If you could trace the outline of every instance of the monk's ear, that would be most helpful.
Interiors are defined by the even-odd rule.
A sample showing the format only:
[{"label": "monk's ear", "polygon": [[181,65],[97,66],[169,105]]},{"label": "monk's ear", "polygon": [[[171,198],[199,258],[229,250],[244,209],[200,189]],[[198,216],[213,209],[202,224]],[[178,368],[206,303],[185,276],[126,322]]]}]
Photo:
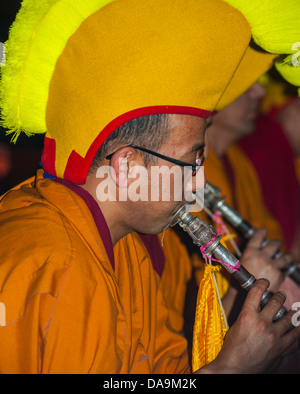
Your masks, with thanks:
[{"label": "monk's ear", "polygon": [[118,150],[112,157],[110,163],[112,169],[111,176],[113,180],[119,188],[124,188],[128,187],[128,183],[130,182],[128,177],[129,173],[129,161],[132,166],[133,157],[136,151],[131,147],[125,147]]}]

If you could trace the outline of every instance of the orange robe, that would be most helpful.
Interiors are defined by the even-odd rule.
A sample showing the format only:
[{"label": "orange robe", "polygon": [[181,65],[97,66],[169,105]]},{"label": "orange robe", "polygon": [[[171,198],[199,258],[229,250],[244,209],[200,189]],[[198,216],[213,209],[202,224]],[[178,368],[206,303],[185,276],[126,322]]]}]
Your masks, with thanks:
[{"label": "orange robe", "polygon": [[184,312],[185,300],[188,284],[192,276],[192,271],[193,267],[192,260],[188,253],[187,248],[173,229],[168,228],[165,233],[158,236],[161,243],[165,259],[165,263],[160,285],[166,301],[168,305],[169,315],[169,323],[174,330],[178,332],[183,332],[184,324]]},{"label": "orange robe", "polygon": [[5,306],[5,325],[0,328],[0,373],[180,373],[189,372],[186,339],[170,328],[168,321],[168,310],[160,284],[160,277],[154,270],[146,249],[134,233],[121,239],[114,249],[114,268],[111,256],[100,233],[90,209],[81,197],[65,186],[44,178],[40,170],[36,179],[32,179],[6,194],[2,199],[0,207],[0,230],[1,250],[0,273],[0,303]]}]

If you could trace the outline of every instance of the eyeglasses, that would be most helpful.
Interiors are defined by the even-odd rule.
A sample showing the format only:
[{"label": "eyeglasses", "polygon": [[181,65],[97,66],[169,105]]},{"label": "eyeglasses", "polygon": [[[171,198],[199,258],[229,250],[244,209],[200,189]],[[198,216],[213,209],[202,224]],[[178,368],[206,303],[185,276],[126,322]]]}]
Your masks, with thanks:
[{"label": "eyeglasses", "polygon": [[[172,163],[183,167],[191,167],[192,169],[192,176],[195,176],[200,167],[202,166],[205,160],[204,153],[203,151],[198,159],[197,157],[195,164],[192,164],[181,161],[161,154],[142,147],[131,144],[126,146],[127,147],[132,147],[136,149],[152,155]],[[109,161],[116,152],[114,152],[105,157]]]}]

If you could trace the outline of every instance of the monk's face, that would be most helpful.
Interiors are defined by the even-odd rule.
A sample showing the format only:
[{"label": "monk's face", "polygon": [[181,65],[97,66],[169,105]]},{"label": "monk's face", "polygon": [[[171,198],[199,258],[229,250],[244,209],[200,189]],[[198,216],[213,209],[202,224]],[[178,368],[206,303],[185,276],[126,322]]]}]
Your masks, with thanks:
[{"label": "monk's face", "polygon": [[300,156],[300,97],[299,99],[295,99],[292,103],[282,110],[278,118],[278,120],[281,124],[284,131],[287,137],[296,156]]},{"label": "monk's face", "polygon": [[[203,167],[198,168],[197,174],[193,174],[191,166],[187,167],[176,165],[166,160],[157,157],[152,163],[147,166],[147,201],[128,202],[129,209],[133,214],[130,219],[133,230],[144,233],[152,234],[161,232],[167,226],[178,209],[184,205],[187,201],[191,201],[193,193],[196,189],[203,188],[205,183]],[[187,115],[169,115],[168,126],[169,124],[169,136],[160,148],[158,153],[186,163],[195,164],[196,160],[203,153],[204,147],[205,130],[207,121],[199,117]],[[144,184],[140,187],[144,188]]]},{"label": "monk's face", "polygon": [[237,139],[254,132],[255,126],[255,122],[259,113],[260,103],[265,94],[265,88],[257,82],[251,88],[227,107],[214,116],[213,124],[221,126],[235,135],[235,139]]}]

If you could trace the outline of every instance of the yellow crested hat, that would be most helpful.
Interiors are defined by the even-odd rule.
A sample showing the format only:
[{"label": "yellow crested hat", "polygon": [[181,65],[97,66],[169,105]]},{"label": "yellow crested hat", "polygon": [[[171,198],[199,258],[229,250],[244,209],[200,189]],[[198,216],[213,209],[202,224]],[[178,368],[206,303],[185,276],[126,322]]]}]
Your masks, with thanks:
[{"label": "yellow crested hat", "polygon": [[22,6],[11,29],[9,39],[6,45],[6,63],[1,72],[0,101],[3,124],[14,135],[13,140],[23,131],[27,134],[46,133],[42,162],[46,172],[78,184],[84,184],[93,159],[101,145],[115,129],[125,122],[140,116],[161,113],[177,113],[207,117],[215,109],[248,47],[253,29],[250,20],[258,19],[247,11],[239,11],[240,6],[233,1],[207,0],[73,0],[23,0]]}]

